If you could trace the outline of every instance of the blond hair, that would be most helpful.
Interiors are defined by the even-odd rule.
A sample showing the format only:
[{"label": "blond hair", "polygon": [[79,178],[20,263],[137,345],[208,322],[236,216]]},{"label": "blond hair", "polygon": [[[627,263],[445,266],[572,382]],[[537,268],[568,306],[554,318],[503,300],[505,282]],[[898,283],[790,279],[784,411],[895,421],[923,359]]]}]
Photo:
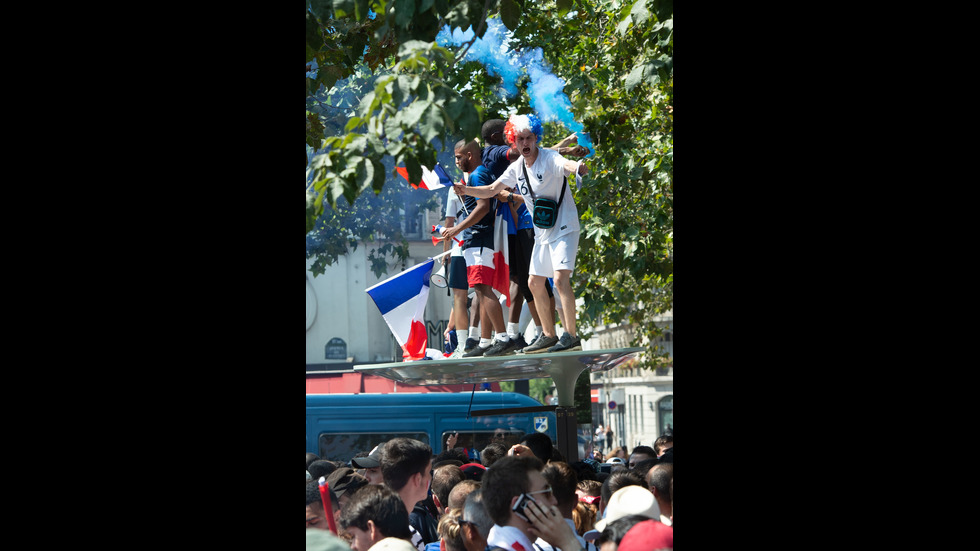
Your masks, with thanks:
[{"label": "blond hair", "polygon": [[439,521],[437,529],[438,534],[445,547],[446,551],[465,551],[461,529],[461,524],[458,522],[462,515],[462,508],[452,508]]}]

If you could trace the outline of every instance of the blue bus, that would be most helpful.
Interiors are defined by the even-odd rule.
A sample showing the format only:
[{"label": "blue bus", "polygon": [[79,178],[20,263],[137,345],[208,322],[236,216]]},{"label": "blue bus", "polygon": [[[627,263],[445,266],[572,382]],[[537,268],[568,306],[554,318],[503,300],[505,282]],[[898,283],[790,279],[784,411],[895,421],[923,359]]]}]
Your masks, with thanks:
[{"label": "blue bus", "polygon": [[520,411],[495,415],[490,410],[508,409],[543,408],[540,402],[523,394],[506,392],[449,392],[399,393],[383,394],[307,394],[306,399],[306,450],[328,460],[347,462],[360,452],[369,452],[377,445],[397,437],[413,438],[429,445],[435,455],[444,451],[447,436],[455,432],[459,435],[455,446],[480,451],[493,440],[508,447],[519,442],[524,435],[533,432],[544,432],[555,442],[557,437],[557,424],[555,411]]}]

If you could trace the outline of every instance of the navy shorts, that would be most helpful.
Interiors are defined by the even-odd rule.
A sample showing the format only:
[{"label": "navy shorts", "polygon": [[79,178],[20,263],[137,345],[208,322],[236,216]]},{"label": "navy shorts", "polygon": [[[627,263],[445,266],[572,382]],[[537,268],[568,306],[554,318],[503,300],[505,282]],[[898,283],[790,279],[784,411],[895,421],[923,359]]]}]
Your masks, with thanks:
[{"label": "navy shorts", "polygon": [[[509,244],[510,280],[518,285],[519,291],[527,302],[534,302],[528,283],[531,255],[534,244],[534,228],[518,229],[517,234],[508,235]],[[546,287],[549,297],[553,297],[554,295],[550,282],[546,281]]]},{"label": "navy shorts", "polygon": [[454,289],[468,290],[467,272],[466,268],[465,259],[461,256],[451,256],[448,271],[448,282],[449,288]]}]

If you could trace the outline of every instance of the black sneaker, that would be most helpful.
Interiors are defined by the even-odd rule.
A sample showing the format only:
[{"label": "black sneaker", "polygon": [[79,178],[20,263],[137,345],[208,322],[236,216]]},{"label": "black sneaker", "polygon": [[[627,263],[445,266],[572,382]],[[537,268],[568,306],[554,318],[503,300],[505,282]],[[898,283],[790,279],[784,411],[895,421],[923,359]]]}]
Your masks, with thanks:
[{"label": "black sneaker", "polygon": [[532,354],[548,352],[550,348],[557,344],[560,340],[556,337],[549,337],[542,333],[532,344],[522,350],[526,354]]},{"label": "black sneaker", "polygon": [[507,341],[496,341],[482,354],[487,357],[505,355],[513,349],[514,341],[515,340],[511,339]]},{"label": "black sneaker", "polygon": [[529,345],[524,338],[523,334],[516,336],[516,338],[512,337],[510,342],[515,343],[512,351],[516,353],[516,352],[521,350]]},{"label": "black sneaker", "polygon": [[476,348],[479,344],[479,339],[473,338],[467,338],[464,344],[463,351],[468,352],[472,351],[475,346]]},{"label": "black sneaker", "polygon": [[561,337],[557,344],[548,349],[548,352],[558,352],[574,350],[581,350],[582,348],[580,338],[572,336],[566,332]]},{"label": "black sneaker", "polygon": [[484,348],[477,345],[467,352],[464,352],[463,357],[465,358],[483,356],[484,354],[490,348]]}]

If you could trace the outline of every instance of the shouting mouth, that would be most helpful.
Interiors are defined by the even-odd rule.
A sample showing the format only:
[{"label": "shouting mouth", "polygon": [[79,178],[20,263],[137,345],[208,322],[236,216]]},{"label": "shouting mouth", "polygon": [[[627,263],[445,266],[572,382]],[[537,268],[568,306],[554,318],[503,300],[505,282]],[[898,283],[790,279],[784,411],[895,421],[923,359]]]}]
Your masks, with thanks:
[{"label": "shouting mouth", "polygon": [[524,147],[521,151],[522,155],[529,155],[531,151],[531,148],[529,147]]}]

